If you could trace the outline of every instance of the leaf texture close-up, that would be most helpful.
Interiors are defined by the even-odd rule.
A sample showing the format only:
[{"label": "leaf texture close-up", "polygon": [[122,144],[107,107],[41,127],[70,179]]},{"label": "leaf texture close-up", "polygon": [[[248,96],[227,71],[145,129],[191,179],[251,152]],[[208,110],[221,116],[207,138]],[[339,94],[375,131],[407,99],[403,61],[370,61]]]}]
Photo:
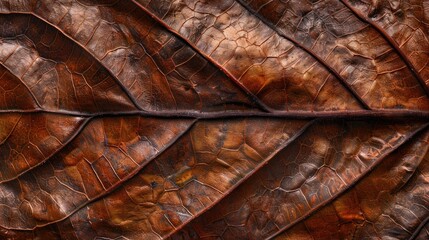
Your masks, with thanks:
[{"label": "leaf texture close-up", "polygon": [[103,0],[0,0],[0,239],[68,239],[299,239],[429,239],[429,0]]}]

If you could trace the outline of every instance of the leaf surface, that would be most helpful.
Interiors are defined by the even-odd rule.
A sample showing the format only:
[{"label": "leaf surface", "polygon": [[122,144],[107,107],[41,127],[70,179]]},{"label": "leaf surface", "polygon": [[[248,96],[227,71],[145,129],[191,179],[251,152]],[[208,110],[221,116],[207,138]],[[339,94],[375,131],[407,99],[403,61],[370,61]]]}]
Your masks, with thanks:
[{"label": "leaf surface", "polygon": [[332,1],[227,0],[215,1],[195,0],[159,1],[137,0],[124,1],[112,0],[0,0],[0,236],[7,239],[259,239],[297,239],[428,238],[429,204],[427,195],[429,95],[427,3],[423,1]]},{"label": "leaf surface", "polygon": [[[360,239],[373,237],[406,239],[420,235],[420,239],[424,239],[426,218],[428,211],[427,207],[429,199],[426,190],[428,183],[426,176],[428,169],[427,163],[428,153],[428,133],[420,135],[416,141],[405,145],[396,153],[391,155],[353,189],[331,203],[303,222],[280,235],[277,239],[298,239],[303,237],[321,239],[341,239],[353,238]],[[418,228],[421,223],[423,228]]]}]

